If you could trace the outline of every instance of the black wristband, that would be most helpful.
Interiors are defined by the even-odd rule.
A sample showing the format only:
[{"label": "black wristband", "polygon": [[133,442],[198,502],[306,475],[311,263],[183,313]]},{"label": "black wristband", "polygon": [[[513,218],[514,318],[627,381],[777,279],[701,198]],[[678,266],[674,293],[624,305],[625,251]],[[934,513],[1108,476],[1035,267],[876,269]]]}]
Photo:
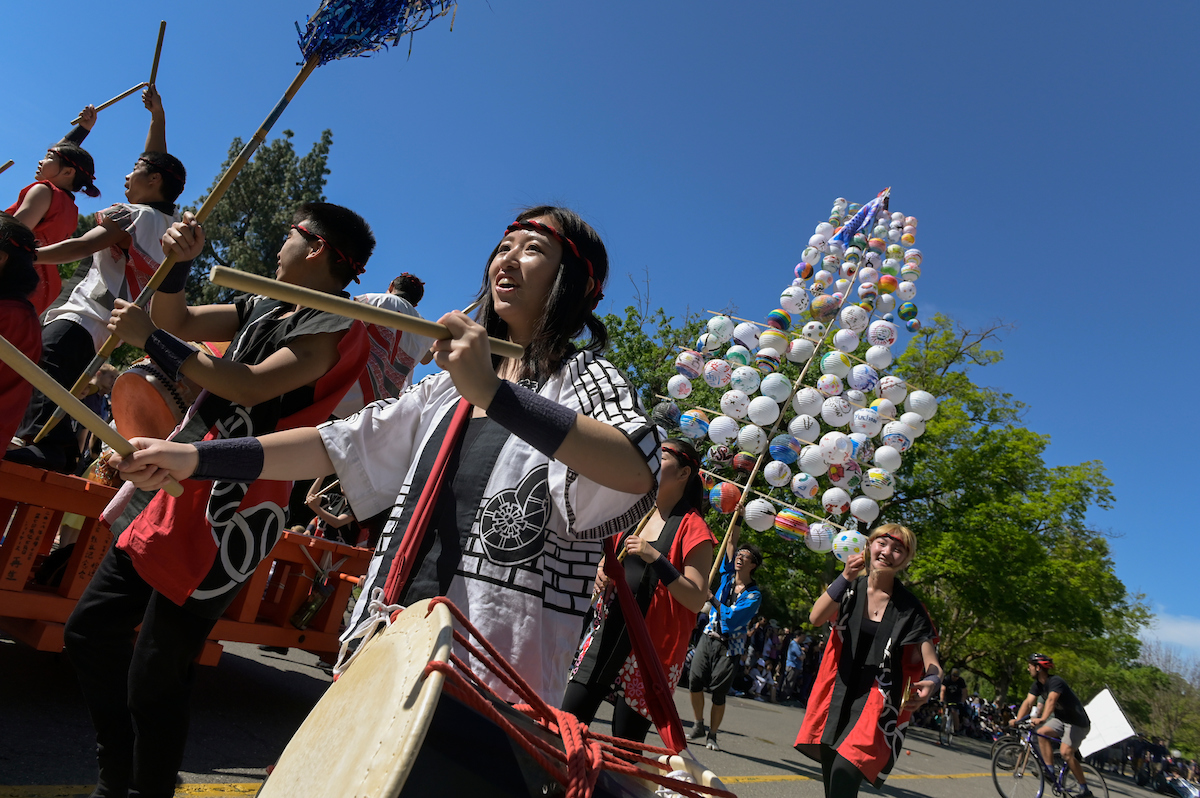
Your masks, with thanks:
[{"label": "black wristband", "polygon": [[850,585],[850,581],[846,578],[844,574],[839,574],[835,580],[829,586],[826,591],[827,595],[836,602],[841,600],[841,599],[848,589]]},{"label": "black wristband", "polygon": [[264,463],[264,451],[260,441],[253,437],[211,440],[194,442],[198,455],[198,464],[191,478],[195,479],[218,480],[229,482],[248,483],[255,481],[261,474]]},{"label": "black wristband", "polygon": [[185,289],[192,265],[192,260],[175,263],[171,270],[163,280],[157,289],[159,293],[172,294],[179,293]]},{"label": "black wristband", "polygon": [[487,410],[487,415],[506,429],[542,453],[552,458],[569,432],[575,420],[575,412],[520,385],[507,381],[502,381]]},{"label": "black wristband", "polygon": [[179,373],[185,361],[193,355],[197,354],[199,350],[163,330],[156,330],[147,339],[144,348],[145,352],[159,365],[170,379],[177,381],[181,378]]},{"label": "black wristband", "polygon": [[661,583],[666,587],[682,576],[679,572],[666,556],[660,556],[651,563],[651,564]]}]

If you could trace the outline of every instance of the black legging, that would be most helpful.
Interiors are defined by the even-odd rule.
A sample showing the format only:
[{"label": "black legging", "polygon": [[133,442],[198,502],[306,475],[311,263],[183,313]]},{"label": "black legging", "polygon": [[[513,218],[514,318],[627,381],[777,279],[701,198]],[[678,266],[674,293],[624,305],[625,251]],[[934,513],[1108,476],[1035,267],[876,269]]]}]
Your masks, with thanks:
[{"label": "black legging", "polygon": [[853,798],[857,796],[863,779],[862,772],[830,746],[821,745],[821,764],[826,798]]},{"label": "black legging", "polygon": [[[577,717],[581,722],[590,724],[609,690],[590,689],[585,685],[570,681],[566,689],[561,708]],[[644,742],[652,725],[651,721],[630,707],[622,697],[617,699],[612,724],[612,736],[640,743]]]}]

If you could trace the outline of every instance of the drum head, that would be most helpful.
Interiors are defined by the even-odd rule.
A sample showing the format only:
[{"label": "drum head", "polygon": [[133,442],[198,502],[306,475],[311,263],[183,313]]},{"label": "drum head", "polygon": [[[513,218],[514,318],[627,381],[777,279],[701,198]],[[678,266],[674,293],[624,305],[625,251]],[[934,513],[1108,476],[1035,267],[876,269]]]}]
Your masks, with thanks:
[{"label": "drum head", "polygon": [[166,438],[175,428],[188,407],[179,408],[180,400],[170,395],[153,372],[136,364],[117,376],[111,392],[112,412],[118,430],[124,438],[143,437]]},{"label": "drum head", "polygon": [[440,696],[444,676],[436,671],[424,677],[423,670],[430,661],[448,661],[452,642],[452,617],[446,608],[438,604],[428,616],[428,601],[421,601],[401,613],[394,624],[368,642],[349,669],[329,688],[290,741],[259,794],[262,798],[337,797],[394,798],[399,794],[422,746]]}]

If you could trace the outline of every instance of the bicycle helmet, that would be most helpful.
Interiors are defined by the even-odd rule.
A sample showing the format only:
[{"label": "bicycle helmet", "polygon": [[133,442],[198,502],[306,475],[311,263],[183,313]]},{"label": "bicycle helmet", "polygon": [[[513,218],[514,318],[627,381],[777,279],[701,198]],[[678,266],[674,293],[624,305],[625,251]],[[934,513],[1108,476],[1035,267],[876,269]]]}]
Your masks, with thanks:
[{"label": "bicycle helmet", "polygon": [[1053,667],[1053,660],[1049,656],[1038,653],[1034,653],[1029,656],[1027,661],[1032,664],[1035,664],[1048,670]]}]

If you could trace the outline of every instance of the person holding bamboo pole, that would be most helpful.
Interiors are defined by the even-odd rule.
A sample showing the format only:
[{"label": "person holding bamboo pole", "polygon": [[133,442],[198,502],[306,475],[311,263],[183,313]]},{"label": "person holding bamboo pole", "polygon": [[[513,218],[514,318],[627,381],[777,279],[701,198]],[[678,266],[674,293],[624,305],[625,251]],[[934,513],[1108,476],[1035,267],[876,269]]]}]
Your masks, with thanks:
[{"label": "person holding bamboo pole", "polygon": [[[139,292],[165,257],[160,238],[177,218],[175,201],[185,189],[186,171],[181,161],[166,151],[165,113],[158,93],[151,87],[143,91],[143,102],[152,115],[144,149],[125,181],[126,203],[117,203],[97,214],[98,225],[81,236],[38,248],[36,262],[42,264],[63,264],[92,257],[91,267],[63,304],[47,312],[42,330],[43,348],[40,367],[62,385],[71,387],[108,336],[107,324],[116,299],[128,299]],[[53,414],[57,406],[36,390],[18,433],[26,446],[8,451],[4,459],[62,472],[73,472],[80,452],[71,423],[59,423],[40,443],[31,442]]]},{"label": "person holding bamboo pole", "polygon": [[[541,205],[520,213],[486,260],[476,320],[456,310],[440,318],[452,337],[432,343],[440,369],[397,397],[372,403],[348,419],[264,436],[242,450],[220,444],[183,445],[138,439],[139,452],[113,463],[137,484],[156,488],[169,473],[213,477],[236,472],[241,479],[313,479],[336,471],[355,516],[365,519],[392,508],[353,614],[352,627],[372,620],[372,595],[379,589],[386,603],[408,604],[438,595],[449,596],[543,699],[555,705],[562,698],[604,539],[629,527],[654,507],[661,442],[627,379],[597,353],[607,344],[607,331],[594,313],[608,273],[607,251],[595,230],[569,209]],[[520,359],[493,356],[489,336],[522,345]],[[475,673],[506,701],[517,695],[483,667]]]},{"label": "person holding bamboo pole", "polygon": [[[709,618],[694,652],[689,677],[690,696],[694,715],[693,725],[686,738],[695,742],[706,738],[706,748],[720,750],[717,734],[723,720],[727,698],[737,670],[739,660],[745,652],[748,626],[761,605],[762,595],[754,577],[762,562],[762,552],[752,544],[739,544],[742,515],[746,499],[744,495],[734,512],[721,558],[718,585],[710,601]],[[704,723],[704,690],[712,692],[712,706],[709,728]]]},{"label": "person holding bamboo pole", "polygon": [[[65,648],[75,667],[98,737],[101,795],[172,795],[183,754],[193,665],[214,625],[283,533],[290,482],[231,478],[214,481],[187,480],[179,497],[124,486],[102,516],[117,538],[69,617],[64,634]],[[205,389],[172,437],[180,441],[217,441],[243,446],[248,436],[323,422],[364,368],[368,349],[364,325],[345,317],[260,296],[242,296],[235,303],[189,307],[183,291],[192,259],[204,248],[202,232],[187,214],[165,234],[163,246],[179,259],[152,299],[149,314],[135,304],[118,299],[107,329],[146,352],[171,380],[183,375]],[[278,256],[277,280],[345,297],[344,287],[361,274],[376,242],[366,222],[352,210],[328,203],[301,204]],[[185,340],[231,340],[224,357],[216,358],[187,344]]]}]

